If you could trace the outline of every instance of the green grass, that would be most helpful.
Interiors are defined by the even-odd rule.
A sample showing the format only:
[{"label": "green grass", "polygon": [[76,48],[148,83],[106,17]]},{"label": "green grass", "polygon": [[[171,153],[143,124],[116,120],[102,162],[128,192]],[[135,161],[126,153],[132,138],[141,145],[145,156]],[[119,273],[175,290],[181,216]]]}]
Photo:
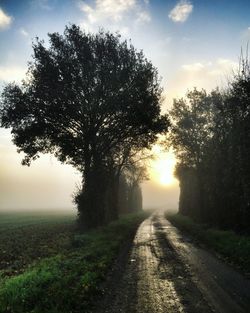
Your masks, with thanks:
[{"label": "green grass", "polygon": [[123,244],[130,239],[140,222],[146,217],[147,213],[143,212],[140,213],[127,215],[105,227],[83,234],[71,232],[70,240],[64,249],[60,249],[52,256],[37,261],[27,268],[20,274],[11,277],[3,276],[0,282],[0,312],[11,313],[66,313],[90,312],[92,303],[96,296],[101,294],[101,284]]},{"label": "green grass", "polygon": [[219,254],[222,258],[239,269],[246,273],[250,274],[250,237],[246,236],[238,235],[232,231],[227,231],[209,228],[205,225],[194,223],[191,218],[177,214],[174,215],[166,214],[167,219],[175,226],[191,235],[195,239],[204,244],[215,252]]}]

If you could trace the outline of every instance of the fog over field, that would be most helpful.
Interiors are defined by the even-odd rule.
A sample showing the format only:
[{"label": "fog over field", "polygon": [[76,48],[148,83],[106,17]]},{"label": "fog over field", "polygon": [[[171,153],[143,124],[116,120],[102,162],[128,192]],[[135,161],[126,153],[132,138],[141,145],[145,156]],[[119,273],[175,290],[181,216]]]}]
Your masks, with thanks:
[{"label": "fog over field", "polygon": [[[2,130],[0,151],[1,149],[0,162],[1,160],[0,185],[1,192],[0,205],[0,210],[39,210],[43,207],[45,210],[52,209],[62,209],[75,210],[72,201],[72,195],[77,185],[81,180],[80,174],[74,169],[71,166],[59,163],[53,156],[43,156],[38,160],[32,163],[30,167],[21,166],[22,154],[16,153],[16,149],[10,140],[9,132]],[[170,184],[163,185],[157,181],[157,174],[142,184],[143,196],[143,204],[145,209],[150,208],[160,208],[177,209],[178,205],[179,188],[176,180],[171,181]]]}]

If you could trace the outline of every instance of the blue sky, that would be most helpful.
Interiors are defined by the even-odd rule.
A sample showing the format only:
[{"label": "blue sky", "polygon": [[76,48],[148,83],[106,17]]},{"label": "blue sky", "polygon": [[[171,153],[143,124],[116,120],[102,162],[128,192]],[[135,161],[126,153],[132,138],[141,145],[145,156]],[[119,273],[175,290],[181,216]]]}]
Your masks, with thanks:
[{"label": "blue sky", "polygon": [[26,1],[2,0],[0,4],[1,12],[9,18],[9,22],[2,22],[0,17],[0,86],[13,79],[18,80],[24,75],[27,63],[32,53],[31,41],[37,36],[46,40],[48,32],[62,32],[66,24],[75,23],[90,31],[96,31],[100,27],[113,31],[120,31],[125,38],[131,38],[134,45],[139,49],[143,49],[147,57],[157,66],[162,77],[169,106],[172,98],[183,94],[186,89],[193,86],[211,88],[220,83],[231,67],[237,65],[241,47],[245,48],[250,36],[250,7],[248,1],[204,0],[200,1],[150,0],[90,0],[86,1],[74,0],[30,0]]},{"label": "blue sky", "polygon": [[[32,52],[32,41],[36,36],[47,41],[47,32],[63,32],[65,25],[74,22],[87,31],[96,32],[100,27],[112,31],[119,31],[124,38],[130,38],[135,47],[142,50],[158,69],[161,76],[165,95],[164,110],[171,106],[172,98],[183,96],[186,90],[195,86],[202,88],[211,89],[218,85],[223,86],[233,69],[237,69],[241,46],[245,50],[250,37],[250,5],[248,0],[231,1],[227,0],[180,0],[89,0],[85,1],[75,0],[0,0],[0,92],[6,83],[14,80],[18,82],[24,77],[28,62],[31,58]],[[48,156],[43,157],[29,168],[23,168],[20,164],[21,157],[11,143],[11,138],[9,130],[0,130],[0,208],[23,207],[35,207],[39,198],[39,207],[63,207],[71,205],[71,195],[78,175],[72,168],[62,165],[52,158]],[[178,190],[177,186],[165,188],[152,181],[144,186],[145,194],[144,201],[149,207],[154,204],[163,205],[169,201],[177,202]]]},{"label": "blue sky", "polygon": [[[74,0],[25,0],[21,1],[9,0],[0,0],[1,11],[9,18],[9,22],[4,24],[0,16],[0,81],[1,85],[12,78],[20,80],[32,53],[31,41],[37,36],[46,40],[48,32],[62,32],[66,24],[73,23],[80,24],[85,30],[96,31],[100,27],[113,31],[120,31],[123,36],[132,39],[132,43],[139,49],[143,49],[146,55],[157,66],[162,77],[164,86],[170,103],[173,96],[177,96],[191,85],[185,86],[185,79],[190,82],[190,73],[194,81],[199,80],[198,69],[200,63],[200,70],[214,72],[213,81],[220,84],[220,79],[233,64],[238,62],[241,47],[245,48],[250,36],[250,6],[248,1],[204,0],[189,1],[161,0],[91,0],[86,1]],[[205,81],[203,76],[201,85],[208,88],[215,86],[209,81],[210,75]],[[178,75],[182,76],[181,83],[176,84],[176,80],[180,80]],[[214,75],[217,70],[218,76]]]}]

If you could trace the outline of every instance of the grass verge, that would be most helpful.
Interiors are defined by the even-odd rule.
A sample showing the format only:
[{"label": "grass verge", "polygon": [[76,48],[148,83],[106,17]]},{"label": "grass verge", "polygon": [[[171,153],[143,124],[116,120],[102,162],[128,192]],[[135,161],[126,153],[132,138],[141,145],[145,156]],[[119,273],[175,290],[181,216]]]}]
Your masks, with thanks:
[{"label": "grass verge", "polygon": [[68,249],[52,257],[46,258],[38,262],[26,270],[21,274],[9,278],[7,277],[2,278],[0,284],[0,312],[11,313],[66,313],[91,312],[91,306],[95,297],[101,293],[101,284],[123,244],[127,241],[136,230],[139,224],[148,214],[144,212],[127,215],[105,227],[82,234],[75,234]]},{"label": "grass verge", "polygon": [[208,228],[204,225],[195,223],[191,218],[178,214],[173,215],[171,214],[166,214],[166,218],[175,226],[180,229],[189,234],[195,239],[199,242],[204,244],[215,252],[219,254],[225,261],[233,265],[237,268],[243,271],[247,276],[250,275],[250,237],[246,236],[238,235],[232,231],[225,231],[216,229]]}]

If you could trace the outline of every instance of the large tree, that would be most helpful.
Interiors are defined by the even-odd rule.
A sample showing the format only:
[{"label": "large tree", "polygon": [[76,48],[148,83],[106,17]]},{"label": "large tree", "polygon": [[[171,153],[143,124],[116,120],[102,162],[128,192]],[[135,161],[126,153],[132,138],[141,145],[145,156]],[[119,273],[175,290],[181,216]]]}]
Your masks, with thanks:
[{"label": "large tree", "polygon": [[228,228],[243,231],[250,232],[250,168],[249,164],[250,150],[250,68],[248,60],[243,60],[238,73],[234,75],[227,88],[222,91],[217,89],[209,93],[195,90],[188,93],[186,99],[175,100],[173,107],[169,113],[172,124],[168,138],[173,146],[178,160],[176,174],[180,182],[180,195],[179,208],[181,213],[192,217],[197,220],[210,224],[217,227]]},{"label": "large tree", "polygon": [[187,93],[186,97],[178,100],[174,100],[173,106],[169,113],[171,120],[171,130],[167,139],[173,147],[177,158],[176,175],[180,181],[180,199],[179,204],[180,212],[191,215],[199,220],[205,219],[203,206],[205,189],[204,186],[205,179],[204,171],[206,171],[206,164],[205,160],[208,156],[208,152],[211,144],[212,131],[213,125],[213,113],[214,107],[213,103],[216,94],[216,90],[213,96],[207,94],[205,90],[200,91],[195,88]]},{"label": "large tree", "polygon": [[155,142],[158,133],[166,132],[168,123],[167,117],[161,115],[160,110],[162,90],[160,86],[157,71],[150,62],[127,41],[122,41],[119,35],[101,31],[96,34],[85,33],[77,26],[73,25],[66,28],[63,35],[56,33],[49,34],[49,44],[37,39],[33,46],[34,53],[28,69],[27,78],[23,81],[21,86],[10,84],[3,90],[1,105],[1,121],[2,127],[11,128],[14,144],[26,154],[22,164],[28,165],[42,153],[50,153],[55,155],[61,162],[71,164],[82,173],[83,181],[82,191],[78,203],[79,218],[83,222],[85,227],[92,227],[100,225],[117,216],[116,209],[110,214],[108,206],[106,202],[108,190],[112,189],[117,182],[123,165],[137,151],[150,148],[151,144]]}]

